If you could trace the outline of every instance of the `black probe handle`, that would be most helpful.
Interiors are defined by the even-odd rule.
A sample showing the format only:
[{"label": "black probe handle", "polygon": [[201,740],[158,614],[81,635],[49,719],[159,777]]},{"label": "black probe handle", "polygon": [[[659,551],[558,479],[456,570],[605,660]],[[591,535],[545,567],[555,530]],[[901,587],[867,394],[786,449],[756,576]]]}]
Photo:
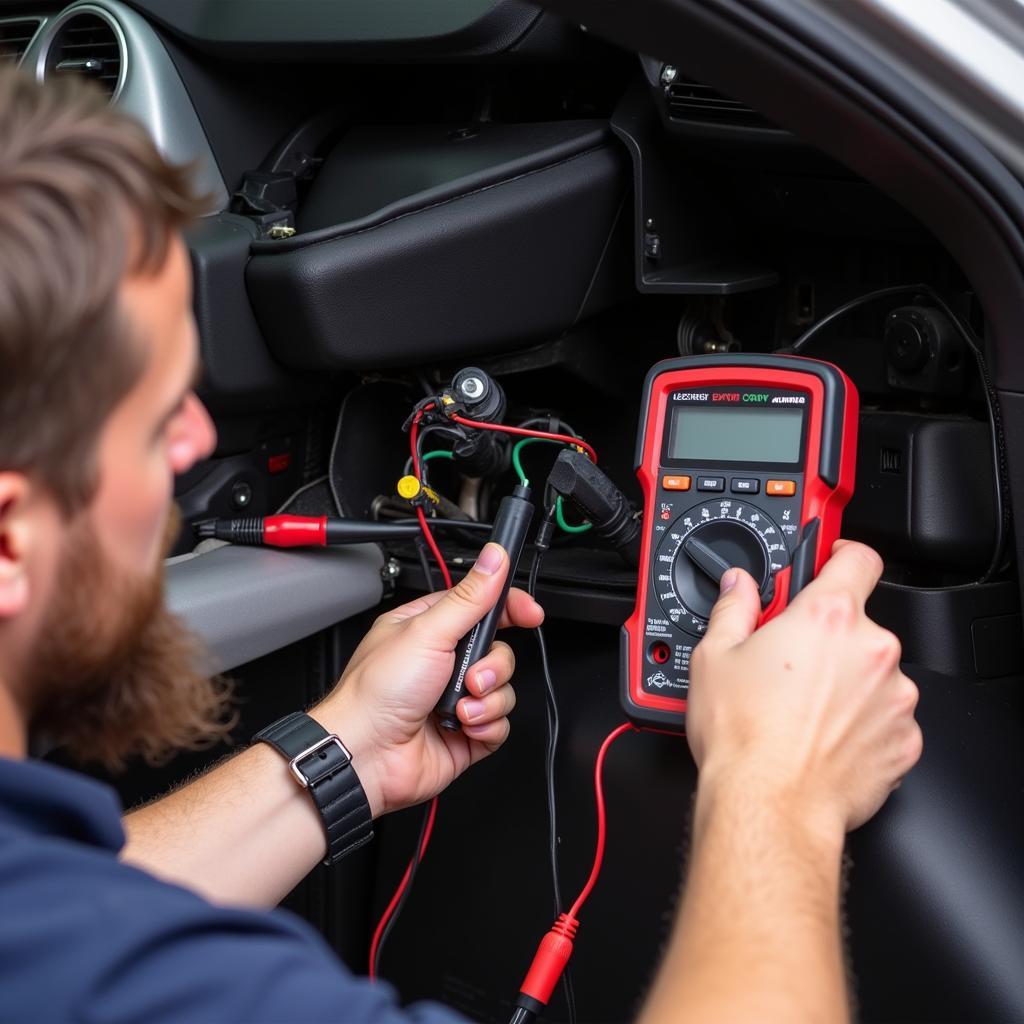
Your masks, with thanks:
[{"label": "black probe handle", "polygon": [[520,485],[500,502],[489,540],[499,544],[509,556],[509,568],[500,597],[494,606],[459,642],[455,651],[455,666],[451,677],[435,709],[442,727],[454,731],[460,731],[462,726],[456,715],[456,705],[467,693],[465,682],[469,669],[485,655],[491,648],[534,513],[529,488]]},{"label": "black probe handle", "polygon": [[383,522],[370,522],[329,517],[326,522],[325,533],[327,546],[394,540],[418,535],[420,531],[419,523],[406,524]]}]

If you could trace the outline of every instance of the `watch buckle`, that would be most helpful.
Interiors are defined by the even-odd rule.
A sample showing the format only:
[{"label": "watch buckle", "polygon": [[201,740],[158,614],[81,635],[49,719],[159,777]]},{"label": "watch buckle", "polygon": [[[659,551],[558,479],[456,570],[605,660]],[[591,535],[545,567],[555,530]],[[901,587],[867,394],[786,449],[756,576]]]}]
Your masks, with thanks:
[{"label": "watch buckle", "polygon": [[[337,746],[345,757],[347,762],[351,763],[351,755],[338,736],[333,734],[325,737],[301,752],[289,761],[289,769],[302,788],[307,789],[312,785],[319,781],[319,777],[315,778],[308,778],[299,767],[299,763],[308,757],[316,753],[326,746],[333,744]],[[332,771],[339,770],[335,767]]]}]

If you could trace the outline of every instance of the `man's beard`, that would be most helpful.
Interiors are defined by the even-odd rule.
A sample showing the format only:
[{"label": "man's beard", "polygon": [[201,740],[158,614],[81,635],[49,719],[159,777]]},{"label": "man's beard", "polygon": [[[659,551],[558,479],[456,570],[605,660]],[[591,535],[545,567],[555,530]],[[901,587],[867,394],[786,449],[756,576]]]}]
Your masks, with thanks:
[{"label": "man's beard", "polygon": [[[230,686],[222,679],[203,674],[201,645],[165,606],[163,562],[148,576],[129,576],[110,564],[91,525],[85,518],[67,531],[52,604],[44,616],[36,642],[27,690],[33,707],[31,730],[52,744],[63,747],[79,760],[99,762],[111,769],[122,769],[127,758],[136,754],[157,763],[179,749],[207,746],[226,736],[234,722],[230,712]],[[169,551],[179,529],[180,517],[174,508],[165,533],[164,552]]]}]

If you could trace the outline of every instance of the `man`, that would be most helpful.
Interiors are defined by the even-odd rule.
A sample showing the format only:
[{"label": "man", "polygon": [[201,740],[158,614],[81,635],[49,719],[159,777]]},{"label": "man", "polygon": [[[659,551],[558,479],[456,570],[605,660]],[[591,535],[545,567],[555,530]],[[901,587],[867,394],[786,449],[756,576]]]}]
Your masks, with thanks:
[{"label": "man", "polygon": [[[156,754],[221,735],[225,726],[226,693],[199,673],[190,640],[163,608],[160,582],[173,478],[213,451],[214,429],[192,390],[198,368],[188,263],[177,229],[197,211],[182,171],[164,165],[141,130],[95,95],[63,82],[40,87],[15,74],[0,75],[0,730],[0,1014],[14,1020],[194,1021],[450,1020],[436,1005],[399,1009],[389,988],[353,980],[313,931],[287,915],[266,912],[326,855],[321,815],[274,748],[259,742],[172,795],[124,818],[108,788],[28,757],[30,735],[117,767],[130,753]],[[752,579],[733,570],[694,661],[689,741],[700,769],[690,878],[676,934],[644,1015],[644,1020],[842,1019],[847,1007],[838,927],[839,865],[844,833],[870,817],[920,755],[915,688],[898,670],[899,642],[864,617],[864,602],[881,572],[878,557],[858,544],[840,545],[822,574],[776,622],[753,634],[759,604]],[[425,597],[381,617],[359,647],[335,690],[308,714],[346,745],[373,816],[426,800],[505,741],[513,703],[511,650],[498,642],[470,675],[459,735],[436,729],[430,712],[450,673],[456,641],[496,602],[509,565],[504,551],[488,544],[467,577],[448,593]],[[534,627],[544,614],[526,593],[511,591],[505,624]]]}]

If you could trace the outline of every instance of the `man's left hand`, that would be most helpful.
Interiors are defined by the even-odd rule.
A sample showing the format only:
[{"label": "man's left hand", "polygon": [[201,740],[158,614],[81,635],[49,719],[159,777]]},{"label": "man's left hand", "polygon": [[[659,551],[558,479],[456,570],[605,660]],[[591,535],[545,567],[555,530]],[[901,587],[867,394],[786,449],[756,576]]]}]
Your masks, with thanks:
[{"label": "man's left hand", "polygon": [[[509,735],[508,716],[516,702],[510,682],[515,662],[511,648],[499,640],[470,670],[465,681],[470,694],[456,706],[462,732],[441,729],[432,713],[453,671],[455,645],[498,601],[508,568],[508,555],[499,545],[487,543],[471,571],[449,591],[429,594],[380,616],[355,652],[335,690],[310,713],[329,730],[336,732],[348,747],[375,816],[425,801],[444,789],[469,766],[497,750]],[[501,625],[532,628],[543,622],[544,612],[524,591],[513,588],[509,593]]]}]

